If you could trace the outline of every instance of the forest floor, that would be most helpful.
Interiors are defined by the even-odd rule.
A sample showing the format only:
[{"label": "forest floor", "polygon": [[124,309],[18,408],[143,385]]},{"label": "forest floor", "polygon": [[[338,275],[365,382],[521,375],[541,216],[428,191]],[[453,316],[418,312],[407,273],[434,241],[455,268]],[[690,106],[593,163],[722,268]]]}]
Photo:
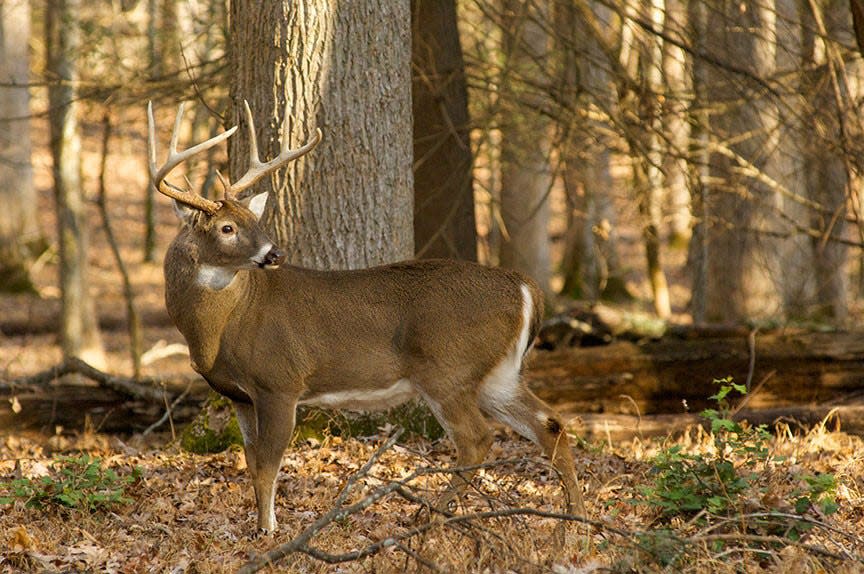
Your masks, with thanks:
[{"label": "forest floor", "polygon": [[[658,508],[644,503],[657,477],[649,460],[661,450],[678,445],[682,452],[714,457],[712,437],[696,431],[674,441],[584,445],[576,450],[578,470],[585,487],[588,524],[561,519],[562,495],[556,475],[529,443],[507,433],[499,434],[490,459],[500,462],[481,471],[454,517],[430,519],[421,501],[433,501],[446,484],[446,474],[435,473],[412,480],[406,488],[413,499],[390,493],[362,511],[334,519],[312,535],[306,548],[279,561],[276,571],[317,572],[389,572],[420,571],[463,572],[861,572],[864,568],[864,540],[859,529],[864,516],[864,458],[861,439],[821,428],[804,435],[782,434],[768,442],[774,463],[751,469],[760,476],[724,517],[691,512],[664,519]],[[383,440],[383,436],[361,440],[333,438],[293,445],[284,456],[276,503],[277,533],[254,538],[254,499],[241,450],[203,456],[183,452],[177,446],[88,433],[50,439],[6,431],[0,445],[0,499],[23,484],[50,484],[42,507],[27,505],[28,494],[1,508],[0,571],[79,572],[233,572],[262,553],[291,540],[332,509],[342,488],[354,482],[345,504],[358,502],[419,468],[440,468],[453,464],[450,444],[414,438],[384,451],[364,477],[353,478]],[[808,492],[810,477],[830,473],[837,481],[830,500],[838,506],[835,514],[816,503],[795,509],[802,492]],[[91,501],[108,495],[112,486],[127,498],[101,509],[71,508],[57,501],[60,493]],[[82,477],[91,461],[79,459],[84,451],[117,476],[99,474],[89,487]],[[367,558],[349,556],[388,539],[398,541]],[[317,550],[345,560],[336,566],[309,555]]]},{"label": "forest floor", "polygon": [[[562,497],[557,477],[529,442],[500,430],[489,460],[505,461],[482,470],[455,517],[430,519],[421,501],[434,499],[447,482],[447,474],[434,473],[412,480],[406,488],[412,497],[390,494],[362,511],[334,521],[313,536],[309,545],[334,555],[367,548],[384,539],[406,537],[371,556],[334,566],[300,552],[280,561],[280,570],[307,572],[400,572],[404,571],[483,572],[705,571],[864,572],[864,543],[859,532],[864,513],[864,449],[860,438],[820,427],[807,433],[787,429],[759,442],[773,455],[769,461],[754,467],[750,494],[737,497],[722,519],[695,511],[665,518],[657,506],[634,501],[656,500],[657,470],[653,457],[675,446],[682,452],[717,458],[716,438],[698,428],[679,437],[640,441],[582,443],[574,450],[586,493],[587,524],[561,517]],[[40,433],[11,428],[0,429],[0,571],[233,572],[252,557],[294,537],[333,507],[338,494],[382,442],[386,434],[366,439],[329,438],[296,442],[284,456],[276,507],[281,529],[271,536],[254,537],[254,498],[242,451],[200,456],[181,451],[170,431],[148,436],[100,434],[97,421],[86,428],[46,428]],[[164,313],[161,257],[177,229],[170,203],[157,198],[158,226],[155,262],[142,263],[144,227],[145,145],[142,117],[121,118],[108,160],[110,217],[129,269],[143,323],[144,350],[183,341]],[[0,381],[31,374],[59,363],[61,356],[55,335],[59,312],[56,253],[51,251],[38,262],[35,277],[38,295],[0,296]],[[95,206],[90,209],[92,283],[106,351],[105,371],[131,374],[121,282]],[[421,467],[445,468],[453,463],[451,443],[414,437],[385,451],[346,499],[353,503]],[[43,228],[49,236],[55,236],[46,130],[37,128],[35,170]],[[88,123],[84,145],[85,186],[95,196],[100,163],[99,130]],[[831,475],[835,481],[828,495],[838,511],[828,513],[815,498],[790,519],[802,494],[813,494],[812,477]],[[647,299],[637,231],[622,240],[633,267],[633,292]],[[677,315],[686,321],[683,253],[673,254],[670,276]],[[145,365],[144,375],[189,374],[188,358],[180,353]],[[739,474],[749,471],[746,456],[733,460]],[[40,506],[32,505],[39,491],[46,497]],[[69,507],[82,501],[95,509]]]}]

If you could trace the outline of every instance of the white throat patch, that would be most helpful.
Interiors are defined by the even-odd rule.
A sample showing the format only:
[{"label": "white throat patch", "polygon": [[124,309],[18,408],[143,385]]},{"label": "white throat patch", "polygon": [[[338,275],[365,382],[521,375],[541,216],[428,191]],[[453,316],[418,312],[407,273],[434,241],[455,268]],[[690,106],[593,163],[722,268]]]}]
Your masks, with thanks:
[{"label": "white throat patch", "polygon": [[198,269],[197,278],[197,282],[199,286],[213,290],[221,290],[228,286],[233,280],[236,274],[236,271],[210,265],[202,264]]}]

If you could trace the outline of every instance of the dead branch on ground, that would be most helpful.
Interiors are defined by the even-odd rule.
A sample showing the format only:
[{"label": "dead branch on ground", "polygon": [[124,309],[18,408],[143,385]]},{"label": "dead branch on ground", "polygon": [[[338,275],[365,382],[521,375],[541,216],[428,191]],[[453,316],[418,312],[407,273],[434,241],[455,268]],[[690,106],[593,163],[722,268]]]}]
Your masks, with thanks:
[{"label": "dead branch on ground", "polygon": [[[93,367],[80,359],[72,357],[64,360],[55,366],[35,374],[21,377],[4,382],[0,380],[0,391],[12,391],[22,388],[46,385],[66,375],[73,374],[80,374],[105,387],[131,398],[157,404],[163,404],[167,397],[171,400],[175,399],[174,394],[166,388],[166,380],[162,378],[150,377],[133,378],[109,374]],[[200,380],[200,377],[195,376],[185,382]]]},{"label": "dead branch on ground", "polygon": [[[435,508],[411,483],[420,477],[436,474],[450,475],[471,469],[490,468],[514,461],[499,461],[463,468],[420,467],[399,480],[389,480],[352,504],[345,504],[352,489],[370,474],[370,470],[386,451],[392,447],[403,432],[399,428],[371,456],[361,468],[347,479],[332,508],[290,540],[255,557],[238,570],[238,574],[251,574],[276,563],[292,554],[300,553],[320,561],[333,564],[357,561],[390,548],[398,550],[422,567],[434,572],[445,571],[442,567],[410,547],[410,543],[435,530],[454,529],[459,536],[470,536],[480,542],[479,534],[502,538],[483,524],[489,520],[513,517],[532,517],[549,519],[565,523],[580,523],[591,527],[605,538],[613,537],[641,552],[653,554],[657,530],[640,531],[614,526],[608,522],[591,519],[578,515],[505,505],[498,500],[486,496],[489,510],[457,514]],[[864,554],[856,552],[864,546],[864,540],[858,534],[843,531],[828,523],[794,514],[778,512],[763,512],[729,518],[730,523],[750,518],[807,523],[811,528],[825,531],[838,550],[833,550],[821,545],[781,536],[759,535],[748,532],[714,532],[712,528],[704,529],[690,536],[681,535],[669,530],[662,530],[661,534],[678,547],[678,553],[682,555],[690,549],[705,547],[708,542],[729,544],[722,553],[765,553],[767,548],[796,547],[814,557],[837,562],[854,562],[864,565]],[[415,516],[420,516],[423,509],[430,513],[427,520],[417,520],[414,526],[373,542],[361,548],[342,553],[331,553],[312,545],[316,536],[332,524],[369,508],[393,495],[420,506]]]}]

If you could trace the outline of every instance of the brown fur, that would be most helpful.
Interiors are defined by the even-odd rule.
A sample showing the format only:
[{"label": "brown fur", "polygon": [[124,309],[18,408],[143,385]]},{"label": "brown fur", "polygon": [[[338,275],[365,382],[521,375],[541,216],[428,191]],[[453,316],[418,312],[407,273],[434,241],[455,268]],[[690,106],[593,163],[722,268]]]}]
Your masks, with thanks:
[{"label": "brown fur", "polygon": [[[213,216],[197,212],[186,217],[187,223],[171,245],[165,258],[166,300],[169,314],[188,342],[193,368],[204,376],[214,389],[233,400],[244,435],[247,459],[258,503],[258,527],[267,531],[276,527],[272,509],[275,479],[283,453],[293,432],[296,403],[338,393],[379,392],[383,406],[391,406],[386,397],[397,382],[406,380],[426,398],[456,444],[461,466],[483,462],[493,437],[478,405],[481,383],[514,347],[522,327],[522,285],[528,286],[533,298],[529,344],[539,326],[543,292],[529,279],[516,272],[449,260],[409,261],[355,271],[318,271],[287,265],[272,270],[256,269],[248,260],[270,243],[253,214],[237,201],[227,201]],[[560,426],[554,413],[519,382],[516,404],[501,408],[539,435],[541,414]],[[562,474],[570,500],[582,504],[565,433],[553,445],[543,436],[534,436]],[[201,264],[238,270],[227,287],[217,291],[200,286],[197,279]],[[237,226],[237,237],[229,244],[219,234],[225,225]]]}]

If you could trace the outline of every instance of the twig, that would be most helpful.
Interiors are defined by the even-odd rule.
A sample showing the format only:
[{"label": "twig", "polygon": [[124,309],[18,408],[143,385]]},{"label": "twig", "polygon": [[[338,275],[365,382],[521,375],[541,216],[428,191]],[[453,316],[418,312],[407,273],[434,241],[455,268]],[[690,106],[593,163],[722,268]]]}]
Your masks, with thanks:
[{"label": "twig", "polygon": [[[146,436],[158,428],[168,420],[172,413],[174,408],[188,395],[191,389],[191,382],[185,390],[172,401],[170,405],[166,405],[166,409],[164,414],[159,420],[155,422],[142,432],[142,436]],[[173,434],[173,422],[172,425],[172,436]]]},{"label": "twig", "polygon": [[[374,464],[386,450],[392,447],[405,430],[398,428],[358,471],[351,476],[337,497],[335,507],[319,518],[289,542],[282,544],[250,561],[238,570],[238,574],[251,574],[297,551],[318,553],[318,558],[326,561],[325,554],[308,547],[308,543],[315,534],[333,522],[360,511],[375,503],[379,499],[400,487],[401,483],[391,483],[386,486],[375,491],[354,504],[346,507],[342,505],[356,482],[366,475]],[[386,538],[371,554],[389,545]]]},{"label": "twig", "polygon": [[758,331],[758,328],[753,328],[748,335],[748,348],[749,352],[748,371],[745,386],[748,393],[750,392],[753,377],[755,369],[756,357],[756,335]]}]

